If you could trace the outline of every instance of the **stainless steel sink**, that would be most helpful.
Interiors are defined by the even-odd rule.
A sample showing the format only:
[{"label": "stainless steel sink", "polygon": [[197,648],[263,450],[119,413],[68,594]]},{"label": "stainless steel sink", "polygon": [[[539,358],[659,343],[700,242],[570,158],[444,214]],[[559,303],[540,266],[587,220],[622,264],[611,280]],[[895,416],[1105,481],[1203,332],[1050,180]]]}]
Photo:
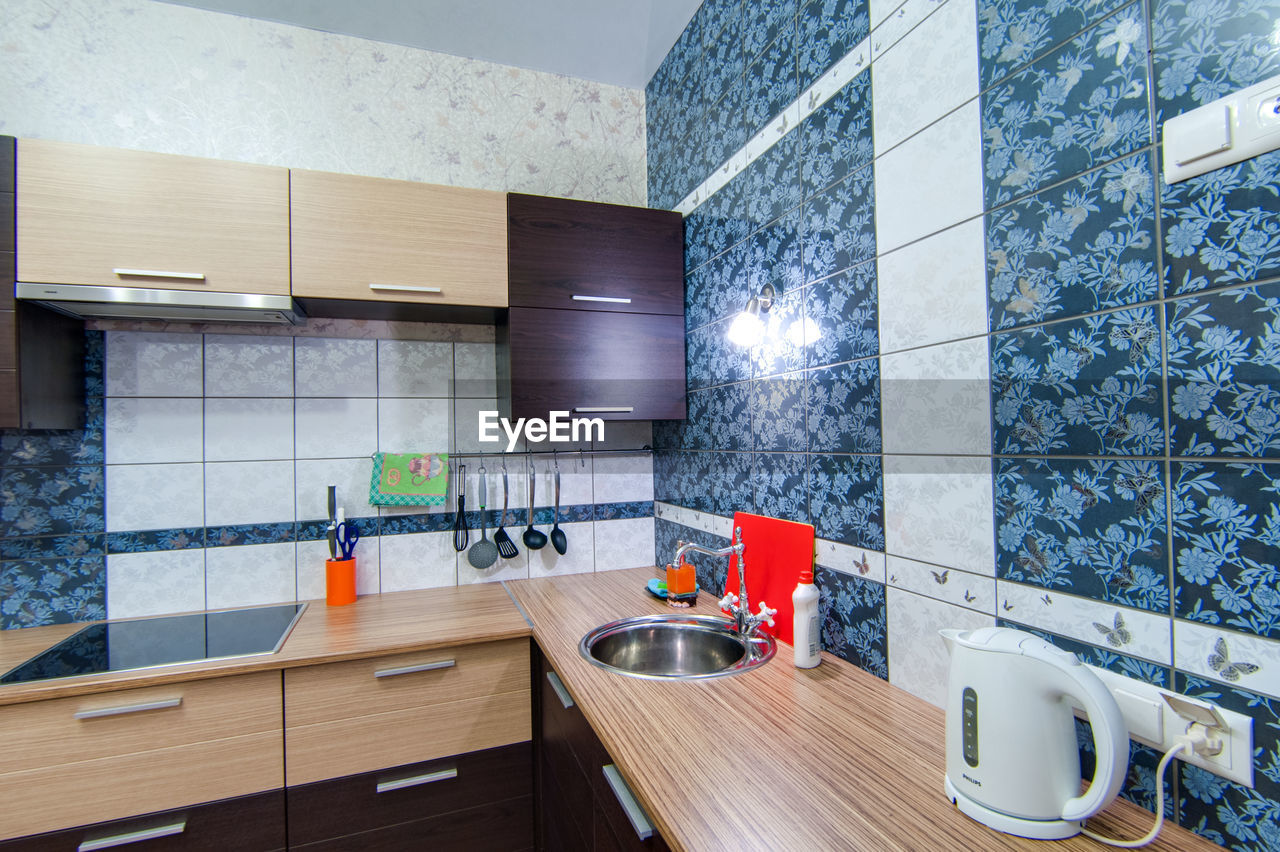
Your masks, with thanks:
[{"label": "stainless steel sink", "polygon": [[737,632],[731,620],[718,617],[675,615],[654,615],[623,619],[600,626],[585,635],[579,645],[580,654],[592,665],[633,677],[689,679],[717,677],[748,671],[769,661],[777,651],[773,637],[758,635],[747,641]]}]

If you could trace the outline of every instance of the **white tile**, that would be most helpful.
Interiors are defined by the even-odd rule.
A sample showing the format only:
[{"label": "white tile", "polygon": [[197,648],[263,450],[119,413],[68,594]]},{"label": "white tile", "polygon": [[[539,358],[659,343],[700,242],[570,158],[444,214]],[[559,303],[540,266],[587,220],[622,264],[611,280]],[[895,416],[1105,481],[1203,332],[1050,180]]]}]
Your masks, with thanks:
[{"label": "white tile", "polygon": [[105,475],[105,508],[106,528],[107,532],[179,528],[204,526],[203,464],[107,465]]},{"label": "white tile", "polygon": [[[479,531],[472,531],[468,549],[459,555],[457,562],[458,584],[463,585],[521,579],[525,579],[529,576],[528,557],[522,543],[516,544],[519,551],[516,557],[509,560],[498,557],[491,567],[481,569],[475,568],[469,561],[470,546],[479,541]],[[491,541],[496,530],[489,529]]]},{"label": "white tile", "polygon": [[887,569],[888,585],[906,590],[922,596],[946,602],[953,605],[989,614],[995,613],[995,579],[990,575],[980,575],[891,555],[887,557]]},{"label": "white tile", "polygon": [[465,398],[492,398],[497,396],[496,369],[496,346],[491,343],[454,343],[454,396]]},{"label": "white tile", "polygon": [[687,527],[729,539],[732,535],[732,519],[710,513],[697,511],[672,504],[657,502],[655,506],[655,516]]},{"label": "white tile", "polygon": [[871,25],[873,29],[877,27],[903,4],[905,0],[869,0],[869,9]]},{"label": "white tile", "polygon": [[450,446],[451,405],[449,399],[425,399],[386,398],[378,400],[378,450],[382,452],[401,454],[413,452],[446,452]]},{"label": "white tile", "polygon": [[[297,542],[297,600],[323,599],[326,594],[326,570],[325,563],[329,556],[327,540]],[[357,595],[377,594],[380,590],[379,581],[379,540],[375,535],[362,540],[356,547]]]},{"label": "white tile", "polygon": [[652,446],[652,421],[605,421],[602,438],[593,441],[592,447],[597,450],[612,449],[641,449],[647,446]]},{"label": "white tile", "polygon": [[296,457],[300,459],[341,458],[372,455],[378,448],[378,400],[365,398],[329,399],[299,398],[295,401],[296,421]]},{"label": "white tile", "polygon": [[818,538],[815,542],[815,563],[822,566],[842,573],[883,584],[886,578],[886,562],[884,553],[851,546],[844,543]]},{"label": "white tile", "polygon": [[[529,552],[529,576],[532,578],[594,572],[595,568],[593,531],[593,522],[579,522],[567,524],[561,523],[561,529],[566,533],[567,545],[566,553],[561,556],[551,545],[549,541],[545,547]],[[544,532],[549,532],[549,528],[540,528]]]},{"label": "white tile", "polygon": [[876,231],[877,251],[883,253],[982,214],[982,160],[978,102],[974,100],[877,159],[875,163]]},{"label": "white tile", "polygon": [[449,397],[453,376],[453,344],[440,342],[390,340],[378,340],[378,395],[382,397]]},{"label": "white tile", "polygon": [[[560,506],[566,506],[584,504],[594,503],[593,491],[592,460],[587,458],[585,468],[580,466],[576,457],[566,455],[560,462],[561,488]],[[542,507],[553,506],[555,502],[555,470],[550,460],[540,458],[534,462],[537,478],[535,493],[535,505]]]},{"label": "white tile", "polygon": [[945,454],[989,454],[991,449],[989,361],[986,338],[975,338],[886,355],[881,358],[881,385],[883,436],[884,453]]},{"label": "white tile", "polygon": [[1218,628],[1202,624],[1181,620],[1174,620],[1174,665],[1177,669],[1254,692],[1280,698],[1280,641]]},{"label": "white tile", "polygon": [[200,398],[107,398],[105,408],[105,456],[107,464],[164,463],[201,461],[203,457],[203,404]]},{"label": "white tile", "polygon": [[368,502],[372,472],[372,460],[366,457],[349,459],[299,460],[295,463],[296,516],[299,521],[315,520],[327,518],[327,487],[335,484],[338,505],[345,508],[347,517],[371,517],[378,514],[377,509]]},{"label": "white tile", "polygon": [[[874,29],[871,38],[871,51],[873,62],[878,61],[885,52],[890,50],[907,36],[914,35],[913,31],[945,5],[948,0],[905,0],[877,25],[873,25]],[[971,5],[968,10],[970,17],[967,21],[961,20],[956,23],[963,28],[967,23],[970,36],[976,43],[977,37],[975,8]],[[916,48],[926,51],[932,49],[932,42],[916,40]]]},{"label": "white tile", "polygon": [[886,546],[888,553],[992,577],[995,572],[993,479],[990,459],[935,456],[885,456],[884,461],[884,507]]},{"label": "white tile", "polygon": [[[500,424],[497,400],[492,398],[486,399],[472,399],[465,398],[454,400],[454,423],[452,451],[462,453],[491,452],[504,452],[508,445],[508,437]],[[491,429],[488,434],[497,435],[498,441],[481,441],[482,425],[480,417],[483,412],[488,412],[487,423],[499,423],[496,429]]]},{"label": "white tile", "polygon": [[214,609],[288,602],[297,600],[296,568],[296,545],[292,542],[282,543],[208,548],[205,553],[206,565],[205,577],[208,608]]},{"label": "white tile", "polygon": [[877,258],[877,281],[881,352],[886,353],[985,334],[987,330],[986,276],[983,226],[980,217]]},{"label": "white tile", "polygon": [[456,556],[451,531],[400,535],[385,535],[379,538],[381,591],[388,592],[457,585]]},{"label": "white tile", "polygon": [[290,461],[268,461],[264,462],[222,462],[205,464],[205,485],[206,525],[213,526],[287,522],[295,520],[294,462]]},{"label": "white tile", "polygon": [[293,339],[289,337],[276,337],[249,335],[205,335],[205,396],[290,397],[294,394]]},{"label": "white tile", "polygon": [[652,567],[655,551],[655,527],[653,518],[618,519],[594,522],[595,571],[602,571],[638,567]]},{"label": "white tile", "polygon": [[376,340],[328,338],[299,338],[294,338],[296,394],[301,397],[377,397],[377,371]]},{"label": "white tile", "polygon": [[113,619],[205,610],[205,550],[201,548],[182,550],[113,554],[107,555],[107,617]]},{"label": "white tile", "polygon": [[209,461],[282,460],[294,458],[294,401],[289,399],[246,398],[210,398],[205,400],[205,459]]},{"label": "white tile", "polygon": [[201,335],[190,333],[173,333],[110,331],[105,333],[105,363],[106,395],[111,396],[151,396],[170,397],[201,396],[203,392],[203,344]]},{"label": "white tile", "polygon": [[594,503],[602,503],[644,501],[653,501],[653,463],[651,454],[615,456],[601,455],[593,458],[594,490]]},{"label": "white tile", "polygon": [[947,628],[968,630],[995,625],[994,617],[926,598],[895,588],[888,588],[886,601],[887,615],[889,672],[890,683],[940,707],[945,707],[951,659],[937,631]]},{"label": "white tile", "polygon": [[1172,620],[1166,616],[1146,611],[1116,606],[1105,602],[1066,594],[1058,591],[999,580],[997,584],[998,617],[1037,628],[1121,653],[1168,665],[1172,662],[1171,634]]}]

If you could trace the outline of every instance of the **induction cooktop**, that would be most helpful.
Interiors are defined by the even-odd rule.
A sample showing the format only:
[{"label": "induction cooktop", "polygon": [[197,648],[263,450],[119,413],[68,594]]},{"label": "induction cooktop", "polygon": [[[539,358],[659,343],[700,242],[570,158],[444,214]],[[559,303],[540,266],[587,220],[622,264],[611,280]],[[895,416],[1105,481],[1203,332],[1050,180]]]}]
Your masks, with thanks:
[{"label": "induction cooktop", "polygon": [[141,669],[184,662],[235,658],[276,653],[307,605],[300,603],[121,621],[108,621],[88,626],[0,677],[0,685]]}]

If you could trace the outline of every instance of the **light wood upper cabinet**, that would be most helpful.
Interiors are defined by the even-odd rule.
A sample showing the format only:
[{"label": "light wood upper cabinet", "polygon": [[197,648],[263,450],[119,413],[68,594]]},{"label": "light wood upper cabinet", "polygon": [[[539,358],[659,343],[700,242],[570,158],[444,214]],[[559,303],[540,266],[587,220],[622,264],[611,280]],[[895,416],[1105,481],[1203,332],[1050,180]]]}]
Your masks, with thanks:
[{"label": "light wood upper cabinet", "polygon": [[294,169],[291,173],[293,292],[294,297],[497,307],[507,306],[507,226],[506,195],[498,192]]},{"label": "light wood upper cabinet", "polygon": [[18,280],[25,282],[130,286],[146,288],[269,294],[290,293],[288,172],[285,168],[21,138],[18,143],[17,194]]}]

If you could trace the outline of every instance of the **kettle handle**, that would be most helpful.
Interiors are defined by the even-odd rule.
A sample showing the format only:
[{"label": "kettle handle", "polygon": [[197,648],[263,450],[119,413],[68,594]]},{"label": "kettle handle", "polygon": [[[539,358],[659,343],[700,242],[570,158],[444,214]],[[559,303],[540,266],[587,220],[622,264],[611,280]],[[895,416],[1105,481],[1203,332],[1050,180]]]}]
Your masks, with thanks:
[{"label": "kettle handle", "polygon": [[1094,774],[1085,793],[1063,803],[1063,820],[1083,820],[1103,809],[1115,798],[1123,784],[1128,769],[1129,741],[1127,725],[1113,696],[1100,679],[1072,654],[1061,651],[1046,643],[1047,648],[1024,647],[1024,653],[1053,665],[1071,680],[1077,689],[1071,693],[1083,706],[1091,726],[1096,759]]}]

